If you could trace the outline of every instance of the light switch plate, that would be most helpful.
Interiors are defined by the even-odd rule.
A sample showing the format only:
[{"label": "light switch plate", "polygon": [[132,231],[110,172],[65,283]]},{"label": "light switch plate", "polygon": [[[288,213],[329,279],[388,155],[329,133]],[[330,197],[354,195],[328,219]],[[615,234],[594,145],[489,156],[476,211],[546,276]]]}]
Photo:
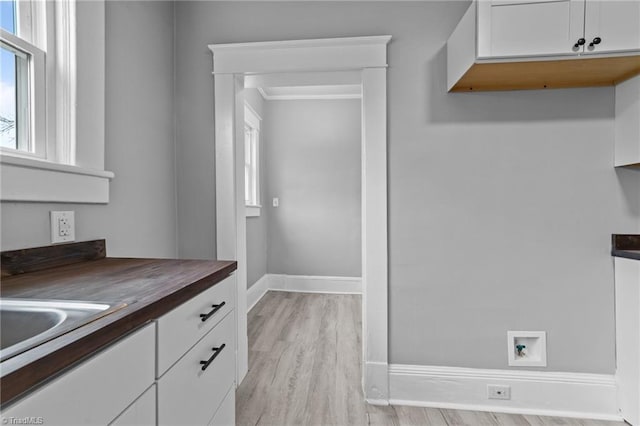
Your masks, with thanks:
[{"label": "light switch plate", "polygon": [[51,231],[51,243],[58,243],[75,241],[75,218],[74,211],[50,211]]}]

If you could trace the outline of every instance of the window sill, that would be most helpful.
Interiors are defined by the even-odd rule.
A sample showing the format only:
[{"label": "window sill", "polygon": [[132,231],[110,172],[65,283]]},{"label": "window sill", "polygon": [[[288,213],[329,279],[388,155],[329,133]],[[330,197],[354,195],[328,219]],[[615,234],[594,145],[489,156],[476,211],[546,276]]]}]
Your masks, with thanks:
[{"label": "window sill", "polygon": [[261,206],[259,205],[246,205],[245,207],[246,217],[259,217],[260,215]]},{"label": "window sill", "polygon": [[109,182],[114,176],[113,172],[89,169],[71,165],[54,163],[42,160],[15,156],[4,154],[0,156],[0,201],[36,202],[54,202],[100,204],[105,204],[109,202]]}]

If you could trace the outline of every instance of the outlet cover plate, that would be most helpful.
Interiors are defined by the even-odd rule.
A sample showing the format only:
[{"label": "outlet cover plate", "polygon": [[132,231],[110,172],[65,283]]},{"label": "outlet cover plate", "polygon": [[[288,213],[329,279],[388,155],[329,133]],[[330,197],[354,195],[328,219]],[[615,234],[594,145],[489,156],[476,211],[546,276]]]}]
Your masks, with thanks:
[{"label": "outlet cover plate", "polygon": [[487,385],[487,393],[488,399],[492,399],[509,400],[511,399],[511,390],[510,386],[504,385]]},{"label": "outlet cover plate", "polygon": [[75,218],[74,211],[50,211],[51,233],[51,243],[57,243],[70,242],[75,241]]}]

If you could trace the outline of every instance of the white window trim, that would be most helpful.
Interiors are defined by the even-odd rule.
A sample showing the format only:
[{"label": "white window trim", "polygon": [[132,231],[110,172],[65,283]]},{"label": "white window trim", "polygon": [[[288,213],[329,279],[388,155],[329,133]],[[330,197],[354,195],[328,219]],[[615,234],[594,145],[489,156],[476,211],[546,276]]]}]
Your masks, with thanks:
[{"label": "white window trim", "polygon": [[256,180],[256,204],[247,204],[245,201],[245,213],[246,217],[259,217],[261,212],[261,200],[260,193],[261,187],[260,180],[260,148],[261,142],[260,131],[260,127],[262,119],[258,113],[247,103],[245,101],[244,116],[244,122],[258,131],[258,139],[256,145],[256,164],[255,168]]},{"label": "white window trim", "polygon": [[[77,147],[76,138],[77,123],[76,119],[77,89],[76,59],[79,53],[76,49],[77,13],[75,0],[64,0],[53,2],[34,2],[30,12],[34,15],[42,5],[52,5],[42,12],[47,16],[47,22],[55,22],[55,26],[47,25],[46,38],[42,28],[30,28],[32,41],[42,46],[45,39],[47,52],[46,73],[42,80],[35,83],[44,85],[46,90],[34,91],[47,97],[33,101],[34,108],[38,108],[37,115],[40,119],[47,118],[44,125],[38,124],[43,134],[35,134],[35,144],[45,144],[39,147],[37,154],[4,149],[0,150],[0,201],[98,203],[109,203],[109,183],[115,174],[104,170],[104,162],[86,167],[82,158],[76,158]],[[104,24],[104,0],[95,0],[91,12],[95,21]],[[103,58],[105,53],[104,38],[92,45],[90,55]],[[104,102],[104,75],[98,76],[89,83],[98,86]],[[77,143],[96,144],[95,149],[104,149],[104,138],[97,142],[86,139]],[[94,58],[81,56],[79,61],[89,61]]]},{"label": "white window trim", "polygon": [[245,205],[245,211],[246,217],[259,217],[261,212],[261,205]]}]

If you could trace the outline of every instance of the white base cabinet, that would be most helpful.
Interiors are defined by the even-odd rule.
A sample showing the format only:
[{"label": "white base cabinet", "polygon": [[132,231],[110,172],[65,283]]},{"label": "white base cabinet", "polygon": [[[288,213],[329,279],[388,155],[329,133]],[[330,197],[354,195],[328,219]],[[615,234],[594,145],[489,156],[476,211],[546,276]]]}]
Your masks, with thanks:
[{"label": "white base cabinet", "polygon": [[114,421],[109,426],[152,426],[157,424],[156,407],[156,385],[154,384],[146,391]]},{"label": "white base cabinet", "polygon": [[40,424],[65,426],[78,425],[111,425],[116,426],[179,425],[184,426],[233,425],[235,417],[235,380],[236,368],[235,273],[224,280],[135,332],[107,348],[3,410],[0,414],[2,424]]},{"label": "white base cabinet", "polygon": [[[228,314],[210,333],[205,336],[190,350],[164,375],[158,381],[158,425],[208,425],[227,393],[234,383],[235,371],[235,345],[234,341],[235,331],[233,314]],[[201,361],[206,362],[215,356],[203,371]]]},{"label": "white base cabinet", "polygon": [[633,426],[640,426],[640,260],[621,258],[615,258],[616,349],[616,380],[618,388],[618,401],[620,412],[624,419]]},{"label": "white base cabinet", "polygon": [[1,416],[3,424],[16,424],[17,419],[32,418],[41,419],[41,424],[66,426],[75,425],[105,425],[111,422],[154,383],[155,347],[155,323],[151,323],[131,335],[124,338],[71,370],[31,393],[2,412]]},{"label": "white base cabinet", "polygon": [[215,416],[209,424],[211,426],[235,426],[235,390],[232,386],[228,391],[227,395],[220,406]]}]

